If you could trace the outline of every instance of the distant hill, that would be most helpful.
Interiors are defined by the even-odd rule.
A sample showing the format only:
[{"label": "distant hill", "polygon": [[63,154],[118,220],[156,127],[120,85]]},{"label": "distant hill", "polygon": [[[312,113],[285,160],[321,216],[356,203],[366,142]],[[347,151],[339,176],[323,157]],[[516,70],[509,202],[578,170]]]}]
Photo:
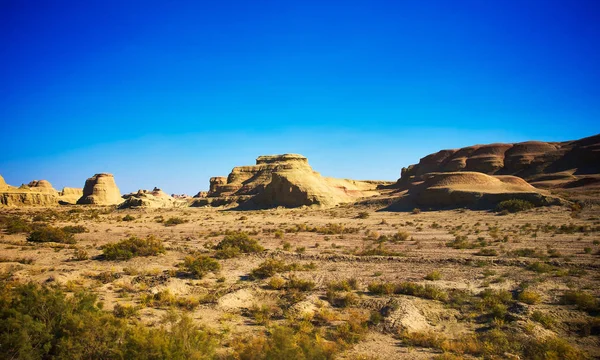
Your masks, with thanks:
[{"label": "distant hill", "polygon": [[419,181],[424,174],[446,172],[479,172],[490,175],[511,175],[521,177],[536,187],[549,188],[571,188],[583,186],[600,185],[600,134],[578,140],[562,142],[548,142],[530,141],[521,143],[476,145],[458,149],[444,150],[428,155],[421,159],[418,164],[412,165],[402,169],[401,178],[391,187],[398,188],[405,188],[415,181]]}]

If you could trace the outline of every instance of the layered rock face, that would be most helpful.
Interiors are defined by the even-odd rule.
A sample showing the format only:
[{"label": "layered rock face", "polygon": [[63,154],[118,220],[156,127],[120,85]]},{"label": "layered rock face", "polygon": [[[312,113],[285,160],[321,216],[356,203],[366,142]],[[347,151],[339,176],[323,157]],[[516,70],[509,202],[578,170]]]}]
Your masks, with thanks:
[{"label": "layered rock face", "polygon": [[26,185],[24,184],[19,187],[9,186],[1,176],[0,179],[0,204],[8,206],[49,206],[58,205],[59,198],[59,194],[47,180],[34,180]]},{"label": "layered rock face", "polygon": [[501,144],[477,145],[459,149],[440,151],[422,158],[418,164],[403,168],[396,187],[404,187],[416,180],[422,175],[433,172],[451,172],[464,171],[479,172],[492,175],[512,175],[521,177],[533,183],[537,186],[559,186],[563,183],[573,181],[587,176],[600,174],[600,135],[574,141],[560,142],[537,142],[533,141],[513,144]]},{"label": "layered rock face", "polygon": [[123,195],[124,201],[118,206],[121,208],[134,208],[138,207],[151,208],[162,208],[181,207],[188,206],[188,202],[184,199],[176,199],[162,191],[161,189],[155,187],[153,190],[137,190],[139,192]]},{"label": "layered rock face", "polygon": [[333,206],[340,203],[350,202],[358,198],[377,194],[376,189],[378,182],[358,181],[322,177],[319,173],[313,171],[304,156],[295,154],[286,154],[282,155],[260,156],[256,159],[256,165],[235,167],[227,178],[221,177],[214,177],[210,179],[210,189],[205,199],[197,199],[193,206],[213,205],[242,204],[241,208],[266,208],[279,206],[292,207],[316,205],[327,206]]},{"label": "layered rock face", "polygon": [[492,176],[477,172],[448,172],[444,173],[429,173],[422,176],[422,181],[413,183],[408,187],[408,191],[400,201],[391,207],[391,209],[402,207],[445,208],[451,207],[492,208],[502,201],[512,199],[519,199],[528,201],[537,206],[558,205],[566,204],[560,198],[552,196],[545,191],[534,187],[518,177],[508,175],[500,176]]},{"label": "layered rock face", "polygon": [[102,173],[101,174],[97,174],[86,180],[82,196],[77,202],[79,204],[108,205],[115,205],[121,203],[123,200],[112,174]]}]

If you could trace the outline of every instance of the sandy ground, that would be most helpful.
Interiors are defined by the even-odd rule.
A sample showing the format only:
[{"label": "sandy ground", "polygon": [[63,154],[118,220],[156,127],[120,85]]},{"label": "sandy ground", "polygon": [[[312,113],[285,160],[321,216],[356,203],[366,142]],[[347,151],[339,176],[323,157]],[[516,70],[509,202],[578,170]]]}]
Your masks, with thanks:
[{"label": "sandy ground", "polygon": [[[55,283],[72,290],[86,288],[96,292],[108,311],[118,304],[140,305],[137,317],[148,324],[154,324],[169,310],[165,307],[141,305],[141,296],[167,290],[176,297],[215,298],[211,301],[203,301],[188,312],[196,321],[229,336],[254,333],[265,329],[247,315],[247,309],[256,304],[275,304],[280,292],[264,287],[266,280],[249,280],[250,271],[270,257],[300,264],[315,264],[312,269],[281,274],[286,279],[293,276],[314,281],[316,286],[302,305],[297,303],[299,312],[331,307],[325,299],[327,284],[334,280],[356,279],[358,302],[354,307],[369,310],[376,309],[390,299],[368,293],[367,285],[375,281],[411,281],[447,289],[465,289],[476,293],[488,287],[513,291],[524,281],[532,282],[531,288],[542,295],[540,304],[526,306],[529,312],[539,309],[558,319],[558,326],[548,332],[567,339],[596,357],[600,356],[598,332],[584,335],[574,331],[575,324],[589,320],[591,316],[569,305],[560,304],[560,297],[567,289],[580,289],[600,296],[600,208],[586,208],[574,217],[569,209],[557,207],[543,208],[502,216],[491,212],[462,210],[442,211],[424,211],[418,214],[402,212],[377,212],[374,208],[341,206],[331,209],[281,209],[241,212],[210,208],[113,210],[101,212],[95,220],[86,215],[94,209],[84,207],[84,213],[74,213],[71,220],[45,221],[53,226],[84,225],[90,232],[75,235],[77,248],[86,250],[90,257],[83,261],[74,261],[74,246],[49,243],[33,244],[26,241],[26,234],[0,234],[0,271],[11,271],[13,280]],[[438,331],[451,337],[474,331],[476,326],[439,302],[403,295],[395,295],[400,306],[395,319],[398,328],[413,331]],[[202,279],[177,276],[178,266],[193,251],[211,253],[210,246],[219,242],[226,230],[247,231],[266,248],[265,252],[220,261],[222,268],[217,274],[210,273]],[[440,353],[434,349],[406,347],[391,330],[373,329],[365,339],[341,355],[342,358],[405,359],[426,359]],[[131,235],[142,237],[153,234],[163,240],[167,250],[166,254],[123,261],[105,261],[100,258],[102,245],[119,241]],[[360,252],[377,246],[377,239],[382,235],[390,236],[400,231],[410,234],[406,241],[384,242],[384,249],[394,256],[355,256]],[[446,245],[458,236],[466,236],[466,242],[490,242],[484,249],[493,249],[490,256],[478,255],[481,249],[456,249]],[[322,227],[339,223],[345,228],[353,229],[351,233],[326,235],[308,231],[286,232],[297,226]],[[47,210],[38,208],[5,208],[0,210],[1,215],[17,215],[28,219]],[[529,270],[526,266],[542,260],[556,267],[551,273],[539,273]],[[186,223],[168,227],[156,221],[157,216],[184,218]],[[523,257],[511,253],[519,249],[533,249],[547,258]],[[586,226],[588,230],[566,233],[548,226]],[[440,280],[425,280],[425,275],[437,270],[442,275]],[[82,207],[60,207],[51,210],[63,213]],[[133,221],[121,221],[128,214],[134,217]],[[349,309],[332,309],[343,315]],[[359,212],[367,212],[367,218],[359,218]],[[33,259],[31,265],[21,259]]]}]

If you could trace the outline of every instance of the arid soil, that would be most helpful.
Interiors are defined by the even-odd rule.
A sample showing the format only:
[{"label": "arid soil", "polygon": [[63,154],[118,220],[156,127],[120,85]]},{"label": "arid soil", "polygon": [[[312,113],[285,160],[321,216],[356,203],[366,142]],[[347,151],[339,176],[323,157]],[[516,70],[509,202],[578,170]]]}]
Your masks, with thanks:
[{"label": "arid soil", "polygon": [[[340,206],[330,209],[278,209],[258,211],[234,211],[212,208],[153,209],[117,210],[113,207],[65,206],[49,208],[3,208],[1,215],[55,226],[82,225],[87,232],[75,234],[75,244],[27,241],[28,233],[0,234],[0,271],[3,281],[34,282],[58,286],[70,293],[83,288],[98,294],[106,311],[113,311],[117,304],[133,309],[131,317],[151,326],[173,309],[186,313],[198,323],[214,330],[219,336],[218,355],[230,354],[232,339],[263,335],[272,325],[302,318],[316,327],[334,327],[352,318],[363,317],[369,324],[362,335],[336,356],[351,359],[426,359],[445,354],[459,358],[475,358],[486,356],[484,339],[473,340],[478,334],[495,329],[533,339],[560,338],[592,357],[600,357],[600,322],[598,318],[598,298],[600,294],[600,209],[596,206],[573,209],[558,206],[539,208],[501,216],[494,212],[464,210],[397,212],[379,212],[370,207]],[[187,255],[200,253],[213,256],[215,246],[231,232],[245,232],[266,250],[217,260],[222,269],[208,272],[201,278],[190,275],[182,265]],[[150,235],[162,240],[167,252],[156,256],[141,256],[126,260],[105,260],[102,246],[134,236],[144,238]],[[290,266],[264,278],[251,275],[267,259],[280,260]],[[426,286],[427,291],[420,293],[407,290],[378,291],[376,285],[405,282]],[[484,291],[506,290],[510,297],[492,306],[486,305]],[[290,295],[291,285],[280,285],[290,280],[308,280],[309,286]],[[591,297],[591,304],[582,304],[577,294]],[[463,343],[478,340],[480,349],[473,349]],[[456,301],[456,291],[470,299],[466,302]],[[183,223],[167,226],[169,218],[182,219]],[[496,356],[508,359],[515,355],[507,352]]]}]

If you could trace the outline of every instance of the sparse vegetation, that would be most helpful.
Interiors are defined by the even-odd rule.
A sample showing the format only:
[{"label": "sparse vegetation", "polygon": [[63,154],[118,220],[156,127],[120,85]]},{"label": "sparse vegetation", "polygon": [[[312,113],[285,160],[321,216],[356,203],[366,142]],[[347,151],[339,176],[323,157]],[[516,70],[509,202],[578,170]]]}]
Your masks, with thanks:
[{"label": "sparse vegetation", "polygon": [[117,243],[107,244],[102,247],[104,258],[108,260],[128,260],[134,257],[141,256],[155,256],[166,252],[161,240],[152,235],[150,235],[144,239],[132,236]]},{"label": "sparse vegetation", "polygon": [[519,199],[511,199],[509,200],[505,200],[499,203],[496,207],[497,212],[507,211],[511,213],[514,213],[529,210],[535,207],[534,204],[528,201]]},{"label": "sparse vegetation", "polygon": [[209,272],[218,272],[221,267],[218,261],[210,257],[203,255],[199,255],[195,256],[187,256],[184,261],[183,267],[195,277],[201,279]]},{"label": "sparse vegetation", "polygon": [[263,251],[264,249],[258,242],[256,239],[250,237],[248,233],[242,232],[237,232],[225,236],[214,248],[216,251],[215,257],[222,259],[232,258],[237,256],[242,253],[255,253]]},{"label": "sparse vegetation", "polygon": [[43,226],[31,232],[27,238],[27,241],[34,242],[52,242],[68,244],[73,244],[76,242],[74,237],[72,233],[64,231],[63,229],[50,226]]}]

